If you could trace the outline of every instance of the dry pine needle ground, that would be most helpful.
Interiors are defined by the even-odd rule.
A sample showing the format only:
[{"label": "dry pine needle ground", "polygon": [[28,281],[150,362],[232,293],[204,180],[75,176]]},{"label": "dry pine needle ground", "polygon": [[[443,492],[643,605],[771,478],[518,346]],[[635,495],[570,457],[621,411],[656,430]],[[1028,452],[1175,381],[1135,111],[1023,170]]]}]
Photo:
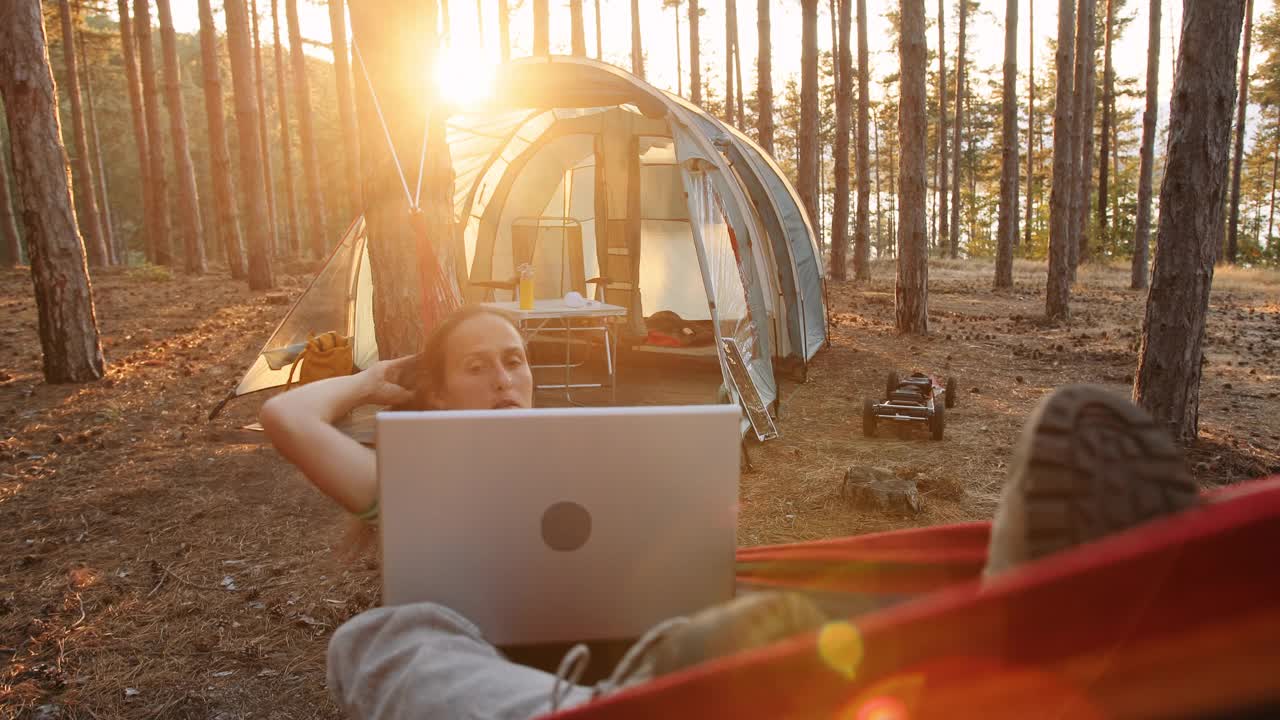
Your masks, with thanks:
[{"label": "dry pine needle ground", "polygon": [[[324,687],[324,649],[334,626],[377,601],[377,560],[342,556],[343,518],[270,450],[234,428],[251,420],[258,402],[243,399],[211,426],[203,416],[237,379],[285,308],[219,277],[167,279],[164,273],[95,269],[95,298],[110,372],[99,384],[43,386],[29,277],[21,271],[0,275],[0,718],[337,718]],[[1071,325],[1043,325],[1043,268],[1019,262],[1012,291],[992,292],[987,262],[932,261],[929,338],[902,338],[893,333],[893,266],[878,264],[870,287],[831,283],[832,344],[816,360],[805,384],[782,384],[781,440],[750,449],[754,470],[742,477],[739,540],[747,546],[985,518],[993,511],[1022,418],[1053,386],[1096,381],[1126,394],[1133,374],[1145,295],[1127,289],[1127,270],[1087,266],[1075,291]],[[1202,441],[1190,450],[1188,461],[1202,484],[1221,484],[1280,470],[1280,277],[1255,271],[1221,270],[1215,282],[1201,410]],[[888,369],[957,375],[961,402],[948,416],[947,440],[930,443],[923,432],[861,437],[861,399],[878,392]],[[850,465],[873,465],[919,481],[925,508],[918,516],[875,516],[848,508],[840,498],[840,478]],[[308,277],[299,267],[284,290],[296,297]]]}]

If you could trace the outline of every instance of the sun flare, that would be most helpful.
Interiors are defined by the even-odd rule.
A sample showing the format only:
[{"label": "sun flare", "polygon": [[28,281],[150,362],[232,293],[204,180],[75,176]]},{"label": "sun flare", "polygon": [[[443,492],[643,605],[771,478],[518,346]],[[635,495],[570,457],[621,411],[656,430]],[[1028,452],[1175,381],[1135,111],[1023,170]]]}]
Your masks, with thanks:
[{"label": "sun flare", "polygon": [[473,46],[446,46],[440,50],[434,73],[435,86],[441,100],[451,105],[466,106],[486,99],[492,94],[495,70],[492,60]]}]

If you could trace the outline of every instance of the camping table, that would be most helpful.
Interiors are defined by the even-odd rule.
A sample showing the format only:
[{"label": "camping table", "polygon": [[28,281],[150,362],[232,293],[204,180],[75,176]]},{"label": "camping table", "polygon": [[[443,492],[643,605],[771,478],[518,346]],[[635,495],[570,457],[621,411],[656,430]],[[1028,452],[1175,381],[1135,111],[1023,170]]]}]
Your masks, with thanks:
[{"label": "camping table", "polygon": [[573,363],[571,354],[572,337],[575,332],[599,332],[603,334],[608,382],[611,393],[611,402],[616,400],[616,371],[614,353],[615,338],[607,318],[626,316],[626,308],[596,301],[581,307],[571,307],[562,299],[535,300],[533,309],[521,309],[517,301],[483,303],[484,305],[508,313],[516,319],[527,341],[543,333],[563,333],[566,357],[563,363],[532,365],[532,369],[564,369],[564,382],[552,384],[535,384],[535,389],[564,389],[566,401],[572,403],[571,391],[575,389],[604,388],[604,383],[573,383],[571,373],[573,368],[581,366],[585,361]]}]

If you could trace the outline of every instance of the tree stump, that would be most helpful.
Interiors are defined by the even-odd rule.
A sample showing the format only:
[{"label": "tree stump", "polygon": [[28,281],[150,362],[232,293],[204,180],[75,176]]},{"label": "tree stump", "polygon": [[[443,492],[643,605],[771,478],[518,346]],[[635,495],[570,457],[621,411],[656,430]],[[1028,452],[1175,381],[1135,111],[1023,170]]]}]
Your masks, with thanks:
[{"label": "tree stump", "polygon": [[888,470],[880,468],[852,467],[846,471],[841,489],[841,496],[847,504],[862,510],[885,513],[918,514],[924,510],[915,480],[900,479]]}]

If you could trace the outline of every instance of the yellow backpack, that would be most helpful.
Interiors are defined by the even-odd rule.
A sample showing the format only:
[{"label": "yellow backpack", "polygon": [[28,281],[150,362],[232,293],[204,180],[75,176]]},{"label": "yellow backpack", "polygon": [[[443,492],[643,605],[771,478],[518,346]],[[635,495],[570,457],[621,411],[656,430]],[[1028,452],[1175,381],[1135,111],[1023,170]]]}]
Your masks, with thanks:
[{"label": "yellow backpack", "polygon": [[350,336],[343,336],[334,331],[329,331],[317,336],[309,333],[306,347],[291,366],[286,388],[294,385],[294,372],[298,371],[297,384],[302,385],[318,380],[352,374],[354,370],[353,350]]}]

